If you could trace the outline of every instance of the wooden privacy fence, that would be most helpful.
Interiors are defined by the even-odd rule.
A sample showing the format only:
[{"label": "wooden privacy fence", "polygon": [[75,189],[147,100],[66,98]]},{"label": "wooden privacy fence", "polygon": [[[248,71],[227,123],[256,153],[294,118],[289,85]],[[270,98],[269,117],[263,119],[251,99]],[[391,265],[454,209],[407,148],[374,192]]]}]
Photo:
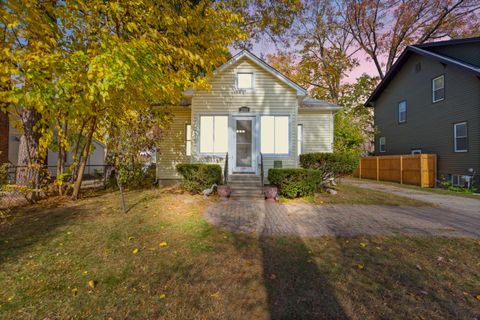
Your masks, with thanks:
[{"label": "wooden privacy fence", "polygon": [[361,158],[357,169],[354,173],[354,176],[359,178],[372,179],[379,181],[387,181],[398,182],[402,184],[406,184],[417,185],[423,187],[435,187],[437,171],[437,158],[436,154],[417,154],[415,155],[403,155],[381,156],[376,156]]}]

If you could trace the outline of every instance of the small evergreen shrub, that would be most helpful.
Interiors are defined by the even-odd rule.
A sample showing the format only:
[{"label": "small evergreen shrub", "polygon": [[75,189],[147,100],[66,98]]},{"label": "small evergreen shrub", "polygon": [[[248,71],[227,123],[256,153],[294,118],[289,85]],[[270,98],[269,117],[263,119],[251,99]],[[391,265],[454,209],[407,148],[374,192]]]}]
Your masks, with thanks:
[{"label": "small evergreen shrub", "polygon": [[214,183],[218,185],[222,183],[222,169],[220,165],[214,164],[178,164],[176,167],[177,172],[185,179],[181,183],[184,190],[194,193],[199,193],[204,190],[211,187]]},{"label": "small evergreen shrub", "polygon": [[321,188],[322,176],[318,170],[299,168],[291,168],[289,169],[269,169],[268,174],[268,179],[270,183],[278,187],[280,195],[289,198],[295,198],[310,195],[317,191]]},{"label": "small evergreen shrub", "polygon": [[350,153],[309,153],[305,154],[300,154],[300,164],[302,168],[319,170],[324,176],[332,173],[335,177],[339,177],[351,174],[358,167],[359,158],[357,155]]}]

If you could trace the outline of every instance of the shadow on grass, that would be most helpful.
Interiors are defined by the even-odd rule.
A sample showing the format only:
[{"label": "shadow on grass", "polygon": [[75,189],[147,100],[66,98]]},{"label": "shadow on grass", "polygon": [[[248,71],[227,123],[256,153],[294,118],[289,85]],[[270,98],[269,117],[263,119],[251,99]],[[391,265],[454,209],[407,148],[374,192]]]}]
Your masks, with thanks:
[{"label": "shadow on grass", "polygon": [[4,263],[6,259],[13,259],[20,255],[30,247],[41,241],[45,241],[55,235],[55,230],[82,216],[92,212],[83,207],[66,207],[62,205],[52,206],[48,208],[42,207],[39,205],[25,207],[16,209],[12,218],[8,221],[2,221],[0,228],[0,266]]}]

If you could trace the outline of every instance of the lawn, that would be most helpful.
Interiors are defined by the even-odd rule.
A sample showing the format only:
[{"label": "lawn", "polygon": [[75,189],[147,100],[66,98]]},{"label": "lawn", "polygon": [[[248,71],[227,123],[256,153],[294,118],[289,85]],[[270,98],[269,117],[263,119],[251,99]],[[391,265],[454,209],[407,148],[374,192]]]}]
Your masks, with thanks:
[{"label": "lawn", "polygon": [[125,214],[118,210],[118,194],[106,193],[75,202],[65,201],[57,205],[50,201],[19,210],[0,223],[0,318],[13,319],[127,319],[334,319],[474,319],[480,312],[480,264],[478,257],[480,241],[475,239],[416,237],[326,237],[314,238],[280,237],[272,238],[254,234],[232,234],[207,224],[200,213],[212,201],[191,195],[163,193],[157,190],[129,192],[127,196],[130,211]]}]

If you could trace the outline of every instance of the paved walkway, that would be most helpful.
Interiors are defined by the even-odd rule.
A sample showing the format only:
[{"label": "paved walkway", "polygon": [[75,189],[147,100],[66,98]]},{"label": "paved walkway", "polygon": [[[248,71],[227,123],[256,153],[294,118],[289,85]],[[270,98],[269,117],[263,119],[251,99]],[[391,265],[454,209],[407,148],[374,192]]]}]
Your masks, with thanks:
[{"label": "paved walkway", "polygon": [[418,200],[433,203],[441,207],[458,213],[463,212],[475,215],[476,214],[478,219],[480,219],[480,196],[476,199],[459,196],[442,194],[412,189],[374,181],[354,179],[345,179],[344,182],[360,187],[380,191]]},{"label": "paved walkway", "polygon": [[[235,232],[255,232],[259,235],[278,235],[321,236],[325,235],[340,236],[369,235],[427,235],[480,238],[480,201],[472,199],[454,197],[450,203],[442,197],[437,200],[437,195],[428,193],[439,206],[433,207],[404,207],[369,205],[315,205],[307,203],[268,203],[264,201],[238,201],[232,200],[215,203],[206,209],[205,216],[209,222],[218,225]],[[424,191],[418,194],[413,191],[403,189],[401,193],[397,189],[399,195],[414,197],[429,202],[431,198],[423,198]],[[452,201],[460,201],[457,205],[462,206],[462,210],[454,210],[457,204]]]}]

